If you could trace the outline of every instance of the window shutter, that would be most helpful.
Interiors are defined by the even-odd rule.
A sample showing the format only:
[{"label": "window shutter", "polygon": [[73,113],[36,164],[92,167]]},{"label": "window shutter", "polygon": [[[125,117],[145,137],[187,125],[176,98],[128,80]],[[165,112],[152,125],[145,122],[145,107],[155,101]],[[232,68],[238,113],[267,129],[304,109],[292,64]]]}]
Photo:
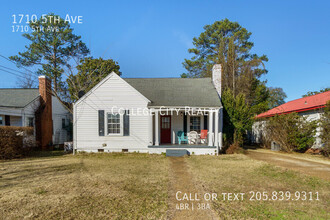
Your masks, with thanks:
[{"label": "window shutter", "polygon": [[184,118],[183,123],[183,130],[184,134],[187,134],[187,116],[184,112],[184,116],[183,120]]},{"label": "window shutter", "polygon": [[204,114],[204,129],[207,130],[208,128],[208,120],[206,119],[208,119],[206,114],[205,116]]},{"label": "window shutter", "polygon": [[125,112],[123,118],[124,129],[123,134],[125,136],[129,136],[130,134],[130,127],[129,114],[129,110],[125,110]]},{"label": "window shutter", "polygon": [[104,123],[105,125],[104,121],[105,123],[104,119],[105,120],[104,110],[99,110],[98,113],[99,130],[99,136],[104,136],[105,134],[105,130],[104,126],[105,128]]}]

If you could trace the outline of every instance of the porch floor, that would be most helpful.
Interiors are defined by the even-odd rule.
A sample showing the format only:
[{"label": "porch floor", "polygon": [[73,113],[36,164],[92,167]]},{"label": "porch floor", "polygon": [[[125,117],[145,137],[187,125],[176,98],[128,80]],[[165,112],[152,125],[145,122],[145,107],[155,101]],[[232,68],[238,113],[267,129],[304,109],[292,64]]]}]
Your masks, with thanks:
[{"label": "porch floor", "polygon": [[177,149],[194,148],[206,148],[204,149],[211,148],[216,148],[216,146],[209,146],[206,144],[180,144],[182,145],[176,144],[160,144],[159,146],[151,145],[147,147],[150,148],[172,148]]}]

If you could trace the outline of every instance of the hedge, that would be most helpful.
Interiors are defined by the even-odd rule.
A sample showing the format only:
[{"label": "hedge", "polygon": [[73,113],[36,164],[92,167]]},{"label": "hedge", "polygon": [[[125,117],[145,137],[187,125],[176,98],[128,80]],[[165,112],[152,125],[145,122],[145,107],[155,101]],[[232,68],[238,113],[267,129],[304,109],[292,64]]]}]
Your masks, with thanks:
[{"label": "hedge", "polygon": [[0,159],[10,159],[17,158],[21,157],[25,155],[35,147],[37,146],[33,134],[34,130],[33,127],[25,127],[5,126],[0,126]]}]

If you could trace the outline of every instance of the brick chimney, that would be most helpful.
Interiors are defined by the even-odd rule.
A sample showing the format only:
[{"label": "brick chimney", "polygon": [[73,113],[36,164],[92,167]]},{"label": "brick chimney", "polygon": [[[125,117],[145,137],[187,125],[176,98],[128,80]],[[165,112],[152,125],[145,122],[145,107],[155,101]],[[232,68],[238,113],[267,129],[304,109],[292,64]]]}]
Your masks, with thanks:
[{"label": "brick chimney", "polygon": [[39,76],[39,86],[40,102],[40,106],[36,116],[37,122],[39,126],[37,126],[37,139],[42,149],[46,149],[51,145],[52,141],[53,130],[52,111],[52,98],[51,81],[48,77],[44,76]]},{"label": "brick chimney", "polygon": [[217,90],[219,96],[221,97],[221,77],[222,73],[221,75],[222,69],[221,64],[215,64],[212,69],[212,81],[216,89],[216,92]]}]

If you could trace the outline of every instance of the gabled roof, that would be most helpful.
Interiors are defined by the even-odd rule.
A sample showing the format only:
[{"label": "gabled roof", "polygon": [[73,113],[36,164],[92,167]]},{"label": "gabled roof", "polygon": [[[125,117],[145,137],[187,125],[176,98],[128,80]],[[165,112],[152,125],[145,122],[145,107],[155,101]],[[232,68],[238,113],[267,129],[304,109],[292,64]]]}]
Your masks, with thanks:
[{"label": "gabled roof", "polygon": [[326,104],[330,99],[330,91],[329,91],[322,93],[302,98],[291,101],[281,105],[266,112],[260,114],[256,116],[256,118],[260,118],[269,117],[273,116],[277,114],[287,114],[293,112],[302,112],[311,110],[315,109],[324,108]]},{"label": "gabled roof", "polygon": [[122,78],[137,90],[148,99],[150,100],[149,106],[173,106],[206,107],[222,107],[221,102],[217,92],[210,78]]},{"label": "gabled roof", "polygon": [[0,107],[2,107],[23,108],[24,107],[31,102],[36,98],[39,96],[39,90],[37,89],[26,89],[16,88],[12,88],[10,89],[0,89]]}]

